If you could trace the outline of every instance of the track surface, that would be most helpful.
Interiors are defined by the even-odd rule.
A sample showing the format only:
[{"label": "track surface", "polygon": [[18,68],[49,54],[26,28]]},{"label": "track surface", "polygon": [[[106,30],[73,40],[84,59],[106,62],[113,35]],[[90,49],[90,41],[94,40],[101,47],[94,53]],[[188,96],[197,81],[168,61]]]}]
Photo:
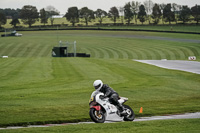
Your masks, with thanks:
[{"label": "track surface", "polygon": [[136,61],[149,64],[154,65],[159,67],[168,69],[179,70],[193,73],[200,74],[200,62],[194,61],[190,61],[174,60],[133,60]]},{"label": "track surface", "polygon": [[[189,113],[176,115],[160,116],[144,117],[140,117],[135,119],[133,122],[144,121],[160,120],[175,119],[195,119],[200,118],[200,112],[195,112],[197,113]],[[80,122],[78,123],[71,123],[55,124],[39,125],[32,125],[25,127],[20,126],[16,127],[10,127],[4,128],[0,128],[0,130],[13,129],[25,128],[40,127],[44,127],[59,126],[65,125],[76,124],[92,124],[95,122]],[[107,121],[104,123],[111,123],[113,122]]]},{"label": "track surface", "polygon": [[[155,36],[141,35],[125,35],[119,34],[121,35],[111,34],[107,35],[101,34],[91,34],[87,33],[89,34],[83,34],[85,35],[80,34],[76,34],[76,35],[85,36],[92,36],[105,37],[109,37],[124,38],[131,38],[146,39],[159,40],[170,41],[181,42],[196,43],[200,43],[200,40],[194,39],[186,39],[180,38],[164,37]],[[72,34],[66,34],[69,35],[74,35]]]}]

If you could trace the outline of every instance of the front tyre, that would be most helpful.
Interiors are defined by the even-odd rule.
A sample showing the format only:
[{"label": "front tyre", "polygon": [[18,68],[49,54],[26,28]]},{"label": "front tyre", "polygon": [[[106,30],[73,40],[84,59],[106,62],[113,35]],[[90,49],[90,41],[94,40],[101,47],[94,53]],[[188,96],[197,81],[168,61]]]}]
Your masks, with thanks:
[{"label": "front tyre", "polygon": [[135,115],[133,110],[131,109],[132,108],[127,105],[124,105],[124,107],[127,113],[128,114],[124,116],[124,121],[133,121],[135,119]]},{"label": "front tyre", "polygon": [[95,108],[91,108],[89,114],[91,119],[96,123],[104,123],[105,119],[105,115],[104,114],[101,110],[97,111]]}]

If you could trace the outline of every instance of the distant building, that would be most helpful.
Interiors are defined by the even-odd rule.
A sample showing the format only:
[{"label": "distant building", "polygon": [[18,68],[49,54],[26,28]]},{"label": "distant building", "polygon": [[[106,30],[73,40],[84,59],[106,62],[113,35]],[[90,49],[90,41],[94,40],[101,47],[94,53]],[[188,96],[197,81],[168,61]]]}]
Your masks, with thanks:
[{"label": "distant building", "polygon": [[7,19],[12,19],[14,17],[10,16],[6,16]]},{"label": "distant building", "polygon": [[63,18],[65,16],[62,14],[60,15],[53,15],[52,18]]}]

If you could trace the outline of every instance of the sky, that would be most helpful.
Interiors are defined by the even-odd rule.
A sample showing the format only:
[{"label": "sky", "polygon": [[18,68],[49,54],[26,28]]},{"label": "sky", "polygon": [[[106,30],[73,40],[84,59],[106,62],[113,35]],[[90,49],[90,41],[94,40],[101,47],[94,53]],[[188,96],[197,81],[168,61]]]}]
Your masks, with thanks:
[{"label": "sky", "polygon": [[[95,11],[99,8],[108,12],[110,9],[110,8],[114,6],[119,7],[123,7],[127,2],[136,1],[143,3],[143,2],[147,0],[0,0],[0,8],[4,8],[3,9],[7,8],[11,8],[15,9],[20,8],[20,9],[25,5],[29,5],[36,6],[36,7],[38,11],[43,8],[45,8],[50,5],[56,8],[61,14],[65,14],[67,11],[69,7],[73,7],[74,6],[78,7],[78,9],[81,9],[83,7],[87,7]],[[164,3],[164,4],[171,3],[175,3],[179,5],[187,5],[190,7],[195,6],[196,4],[200,5],[200,0],[151,0],[155,3],[161,4]]]}]

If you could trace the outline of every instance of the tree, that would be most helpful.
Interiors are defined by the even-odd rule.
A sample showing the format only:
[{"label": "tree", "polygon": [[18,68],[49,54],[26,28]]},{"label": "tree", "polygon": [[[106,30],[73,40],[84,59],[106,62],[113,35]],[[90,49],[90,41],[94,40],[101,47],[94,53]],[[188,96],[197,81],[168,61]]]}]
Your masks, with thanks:
[{"label": "tree", "polygon": [[1,26],[6,24],[7,22],[7,21],[6,17],[4,13],[0,12],[0,29],[1,27]]},{"label": "tree", "polygon": [[52,26],[54,22],[54,17],[52,16],[57,15],[59,15],[59,11],[54,7],[50,5],[51,6],[47,6],[46,9],[47,15],[50,20],[51,24]]},{"label": "tree", "polygon": [[36,7],[29,5],[25,5],[22,9],[20,13],[20,18],[21,18],[23,23],[26,24],[30,25],[28,26],[31,27],[31,25],[35,23],[38,19],[39,18],[39,14]]},{"label": "tree", "polygon": [[42,22],[45,26],[46,23],[48,23],[48,15],[44,8],[40,10],[40,14],[41,24]]},{"label": "tree", "polygon": [[147,14],[146,13],[144,5],[140,5],[138,14],[138,18],[140,21],[140,23],[141,21],[143,25],[143,22],[145,22]]},{"label": "tree", "polygon": [[196,5],[191,8],[191,13],[194,18],[194,19],[197,23],[195,24],[198,24],[200,19],[200,5]]},{"label": "tree", "polygon": [[103,19],[107,17],[108,13],[107,15],[107,12],[101,9],[97,9],[95,12],[96,17],[98,20],[100,24],[101,25],[103,21]]},{"label": "tree", "polygon": [[119,7],[118,11],[119,9],[119,12],[122,25],[124,22],[124,7]]},{"label": "tree", "polygon": [[119,18],[119,12],[117,8],[115,7],[111,7],[108,14],[108,17],[112,19],[111,20],[114,22],[114,26],[116,23],[117,18]]},{"label": "tree", "polygon": [[166,5],[163,3],[159,5],[159,6],[161,10],[162,16],[161,16],[163,24],[164,24],[164,19],[163,15],[164,9]]},{"label": "tree", "polygon": [[154,5],[152,1],[151,0],[147,0],[144,2],[144,6],[147,14],[147,18],[149,22],[150,25],[151,22],[151,18],[152,10]]},{"label": "tree", "polygon": [[173,3],[172,5],[172,9],[175,15],[175,19],[176,23],[176,25],[180,14],[180,12],[181,6],[176,4],[177,3]]},{"label": "tree", "polygon": [[6,9],[0,9],[1,12],[5,14],[5,16],[13,17],[11,18],[13,19],[19,18],[20,9],[15,9],[17,10],[9,8],[4,8]]},{"label": "tree", "polygon": [[183,20],[184,25],[186,21],[187,23],[190,19],[191,12],[190,8],[187,7],[189,6],[182,6],[182,8],[179,18],[182,22]]},{"label": "tree", "polygon": [[19,21],[16,17],[16,19],[11,19],[13,20],[9,23],[14,26],[15,29],[16,27],[16,25],[21,23]]},{"label": "tree", "polygon": [[162,16],[161,11],[161,10],[158,4],[155,4],[153,8],[152,17],[154,20],[154,24],[158,24],[161,17]]},{"label": "tree", "polygon": [[67,9],[69,10],[68,11],[65,15],[66,19],[71,23],[72,23],[73,27],[74,26],[76,25],[74,24],[79,22],[79,11],[77,7],[71,7]]},{"label": "tree", "polygon": [[163,12],[163,16],[166,21],[170,23],[169,24],[171,24],[171,22],[175,20],[175,16],[174,12],[171,11],[171,7],[172,9],[171,4],[167,4],[164,9]]},{"label": "tree", "polygon": [[91,22],[92,19],[95,19],[94,14],[94,12],[86,7],[82,7],[84,8],[81,8],[79,14],[80,12],[80,16],[79,17],[84,19],[84,20],[86,24],[86,26],[88,26],[88,22]]},{"label": "tree", "polygon": [[134,15],[135,21],[136,25],[137,23],[137,17],[139,10],[140,3],[138,2],[132,1],[132,3],[131,7]]},{"label": "tree", "polygon": [[130,25],[130,22],[133,18],[134,14],[132,10],[130,2],[129,1],[126,5],[125,3],[124,10],[124,16],[126,20],[127,18],[128,25]]}]

